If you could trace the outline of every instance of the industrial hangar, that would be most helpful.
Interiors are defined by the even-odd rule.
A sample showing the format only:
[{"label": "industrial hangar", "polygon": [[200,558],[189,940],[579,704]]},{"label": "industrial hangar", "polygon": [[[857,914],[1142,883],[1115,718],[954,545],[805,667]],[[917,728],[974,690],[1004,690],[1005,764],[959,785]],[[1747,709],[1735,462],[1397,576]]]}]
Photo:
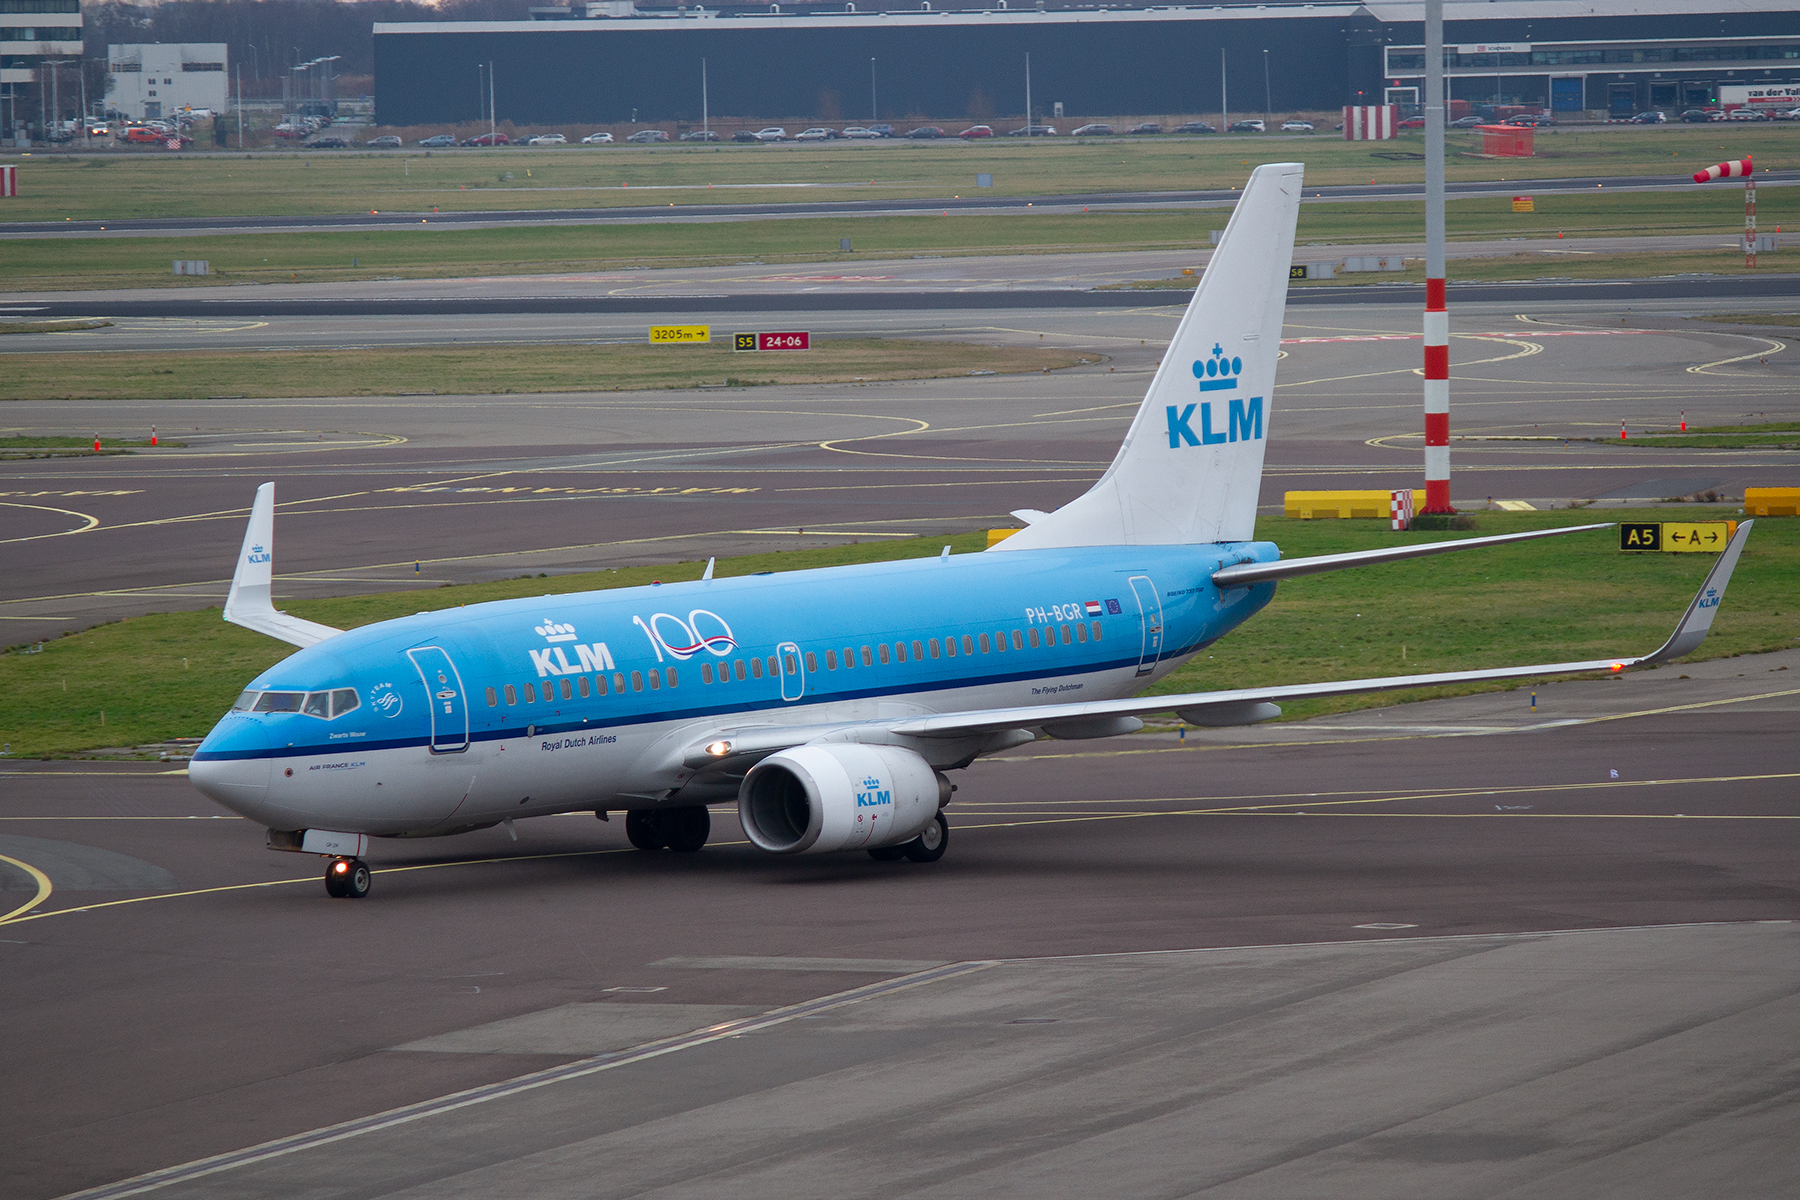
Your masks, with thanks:
[{"label": "industrial hangar", "polygon": [[[534,9],[535,21],[376,23],[374,41],[378,121],[395,127],[485,118],[488,88],[497,118],[521,124],[645,121],[701,122],[703,115],[860,121],[1021,116],[1028,101],[1037,117],[1217,112],[1222,99],[1234,111],[1315,111],[1380,100],[1388,88],[1415,83],[1423,27],[1421,3],[1125,7],[1040,0],[989,0],[981,5],[935,0],[902,6],[862,0],[706,5],[605,2]],[[1722,84],[1800,82],[1800,13],[1778,0],[1717,0],[1702,7],[1679,0],[1501,0],[1445,5],[1455,95],[1489,100],[1499,75],[1507,101],[1594,112],[1710,100]]]}]

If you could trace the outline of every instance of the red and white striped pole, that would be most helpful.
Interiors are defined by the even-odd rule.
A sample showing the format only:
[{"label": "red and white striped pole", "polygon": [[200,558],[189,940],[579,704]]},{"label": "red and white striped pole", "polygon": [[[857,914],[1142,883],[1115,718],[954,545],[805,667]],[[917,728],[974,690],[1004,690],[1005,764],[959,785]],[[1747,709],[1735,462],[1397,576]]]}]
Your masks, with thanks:
[{"label": "red and white striped pole", "polygon": [[1693,179],[1695,183],[1706,183],[1722,178],[1745,178],[1745,223],[1744,246],[1747,269],[1756,269],[1756,230],[1754,164],[1752,155],[1747,155],[1742,159],[1723,162],[1695,173]]},{"label": "red and white striped pole", "polygon": [[1444,107],[1442,0],[1426,0],[1426,83],[1424,95],[1426,128],[1426,240],[1427,256],[1426,305],[1423,320],[1424,421],[1426,494],[1424,514],[1453,514],[1450,498],[1448,351],[1448,319],[1445,290]]}]

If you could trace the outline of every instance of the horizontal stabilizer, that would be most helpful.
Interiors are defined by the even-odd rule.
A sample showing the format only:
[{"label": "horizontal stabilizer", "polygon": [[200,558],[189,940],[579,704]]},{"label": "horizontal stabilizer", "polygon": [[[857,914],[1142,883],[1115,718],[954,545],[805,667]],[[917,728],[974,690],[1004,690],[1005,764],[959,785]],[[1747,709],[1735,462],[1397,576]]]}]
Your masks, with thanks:
[{"label": "horizontal stabilizer", "polygon": [[338,629],[302,619],[276,610],[272,603],[272,540],[275,483],[267,481],[258,489],[223,615],[224,620],[303,648],[342,632]]},{"label": "horizontal stabilizer", "polygon": [[1607,528],[1611,522],[1553,529],[1383,548],[1262,563],[1249,563],[1223,568],[1212,575],[1212,581],[1220,588],[1249,586],[1256,583],[1457,551]]}]

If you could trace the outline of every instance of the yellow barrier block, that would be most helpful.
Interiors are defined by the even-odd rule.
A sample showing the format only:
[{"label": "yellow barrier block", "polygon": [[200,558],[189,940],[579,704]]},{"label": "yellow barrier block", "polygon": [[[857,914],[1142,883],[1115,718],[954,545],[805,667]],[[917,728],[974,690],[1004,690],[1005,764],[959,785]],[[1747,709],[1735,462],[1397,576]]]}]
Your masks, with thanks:
[{"label": "yellow barrier block", "polygon": [[[1284,516],[1301,519],[1360,518],[1388,519],[1390,515],[1391,492],[1387,491],[1287,491],[1284,497]],[[1415,510],[1423,506],[1424,494],[1421,489],[1413,491]]]},{"label": "yellow barrier block", "polygon": [[1800,488],[1788,487],[1772,487],[1768,488],[1746,488],[1744,502],[1747,515],[1754,517],[1767,516],[1800,516]]},{"label": "yellow barrier block", "polygon": [[987,533],[987,544],[990,548],[1020,530],[1014,529],[990,529]]}]

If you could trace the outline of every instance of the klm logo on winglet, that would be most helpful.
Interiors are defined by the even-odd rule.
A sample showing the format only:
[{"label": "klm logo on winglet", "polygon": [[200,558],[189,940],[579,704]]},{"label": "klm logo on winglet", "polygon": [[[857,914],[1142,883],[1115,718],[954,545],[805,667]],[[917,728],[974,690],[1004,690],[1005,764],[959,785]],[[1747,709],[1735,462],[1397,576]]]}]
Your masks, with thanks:
[{"label": "klm logo on winglet", "polygon": [[[1263,397],[1229,399],[1225,427],[1215,429],[1212,401],[1165,407],[1170,447],[1213,445],[1263,439]],[[1242,358],[1226,358],[1220,345],[1215,343],[1212,359],[1194,361],[1192,369],[1202,393],[1237,389],[1243,368]],[[1197,412],[1199,429],[1193,428]]]},{"label": "klm logo on winglet", "polygon": [[255,564],[266,563],[271,560],[271,553],[264,547],[260,545],[253,545],[246,559],[248,563]]},{"label": "klm logo on winglet", "polygon": [[1722,598],[1715,588],[1707,588],[1704,595],[1698,601],[1698,608],[1716,608]]}]

